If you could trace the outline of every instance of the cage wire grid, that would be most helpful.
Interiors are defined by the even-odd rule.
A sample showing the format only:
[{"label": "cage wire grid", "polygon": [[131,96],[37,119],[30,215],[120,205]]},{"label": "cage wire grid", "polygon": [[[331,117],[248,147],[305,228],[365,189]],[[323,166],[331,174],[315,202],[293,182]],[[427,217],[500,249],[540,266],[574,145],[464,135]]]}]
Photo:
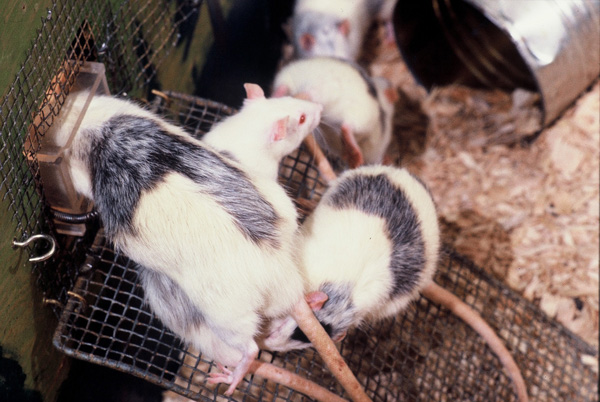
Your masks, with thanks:
[{"label": "cage wire grid", "polygon": [[[247,378],[233,398],[225,398],[203,381],[214,366],[195,351],[186,349],[145,307],[134,263],[114,251],[101,232],[93,239],[96,227],[90,227],[88,238],[76,239],[54,234],[35,157],[36,141],[31,149],[24,149],[25,139],[32,129],[34,138],[41,136],[57,115],[82,61],[101,61],[106,66],[108,83],[114,94],[148,93],[160,63],[177,42],[179,25],[197,17],[199,1],[137,1],[81,3],[75,0],[55,1],[45,18],[24,64],[1,104],[0,175],[3,193],[18,238],[41,232],[51,232],[59,241],[59,251],[52,260],[33,266],[42,293],[64,306],[54,338],[54,345],[67,354],[144,378],[189,397],[201,400],[259,400],[290,401],[307,399],[298,393],[255,377]],[[505,375],[497,359],[477,335],[443,308],[421,298],[397,318],[354,330],[341,345],[341,352],[374,401],[412,400],[515,400],[510,379]],[[475,308],[503,338],[522,371],[532,400],[568,400],[597,401],[597,375],[581,361],[583,355],[596,355],[594,350],[562,327],[544,316],[539,310],[458,255],[447,251],[443,256],[436,280]],[[152,108],[200,137],[216,122],[235,111],[215,102],[169,92],[156,96]],[[302,212],[309,211],[325,189],[307,152],[302,149],[281,162],[280,177]],[[314,350],[283,354],[261,352],[261,358],[300,374],[343,396],[342,391]],[[25,154],[33,156],[27,164]]]},{"label": "cage wire grid", "polygon": [[[55,302],[57,314],[67,299],[67,290],[73,287],[78,268],[85,257],[85,245],[89,245],[93,238],[76,239],[57,234],[44,198],[37,157],[41,138],[57,116],[84,61],[97,61],[105,64],[108,83],[113,94],[146,94],[154,84],[157,69],[171,48],[177,45],[181,36],[179,29],[182,24],[197,19],[202,0],[144,0],[83,2],[76,0],[56,0],[48,10],[17,75],[0,103],[0,193],[15,231],[15,238],[20,241],[39,233],[49,233],[58,241],[57,251],[50,260],[33,264],[33,272],[44,297]],[[45,252],[46,244],[39,242],[26,247],[25,255],[38,255]],[[28,266],[27,258],[21,258],[23,266]]]}]

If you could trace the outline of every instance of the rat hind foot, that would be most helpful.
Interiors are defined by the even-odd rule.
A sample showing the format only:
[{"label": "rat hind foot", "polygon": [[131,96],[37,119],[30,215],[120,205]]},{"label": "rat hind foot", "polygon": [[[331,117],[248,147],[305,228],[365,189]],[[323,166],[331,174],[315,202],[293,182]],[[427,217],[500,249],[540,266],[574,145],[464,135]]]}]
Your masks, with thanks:
[{"label": "rat hind foot", "polygon": [[249,370],[252,363],[258,355],[258,345],[253,344],[248,352],[246,352],[239,363],[233,371],[230,370],[217,362],[217,366],[220,372],[214,372],[210,373],[207,382],[211,384],[225,383],[230,385],[228,389],[226,390],[225,395],[229,396],[232,395],[236,388]]}]

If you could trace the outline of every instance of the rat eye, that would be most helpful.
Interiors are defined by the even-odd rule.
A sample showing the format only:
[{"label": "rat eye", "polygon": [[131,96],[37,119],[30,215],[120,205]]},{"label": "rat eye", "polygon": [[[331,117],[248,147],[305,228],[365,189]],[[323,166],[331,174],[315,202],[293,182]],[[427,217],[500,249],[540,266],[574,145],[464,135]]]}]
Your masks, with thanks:
[{"label": "rat eye", "polygon": [[306,119],[306,115],[304,114],[303,113],[300,117],[299,122],[300,125],[304,123]]}]

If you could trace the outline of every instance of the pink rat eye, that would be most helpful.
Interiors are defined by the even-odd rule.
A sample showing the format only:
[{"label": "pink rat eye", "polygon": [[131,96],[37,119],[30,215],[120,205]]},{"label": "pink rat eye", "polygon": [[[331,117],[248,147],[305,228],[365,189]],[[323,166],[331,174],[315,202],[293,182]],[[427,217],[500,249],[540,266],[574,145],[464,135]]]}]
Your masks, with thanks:
[{"label": "pink rat eye", "polygon": [[306,115],[304,114],[303,113],[300,117],[299,122],[300,125],[304,123],[306,119]]}]

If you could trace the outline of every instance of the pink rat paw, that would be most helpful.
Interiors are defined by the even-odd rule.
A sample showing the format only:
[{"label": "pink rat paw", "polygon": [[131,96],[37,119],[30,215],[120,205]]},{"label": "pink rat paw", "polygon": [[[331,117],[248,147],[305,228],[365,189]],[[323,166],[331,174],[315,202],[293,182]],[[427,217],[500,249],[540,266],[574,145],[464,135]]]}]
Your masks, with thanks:
[{"label": "pink rat paw", "polygon": [[207,382],[211,384],[226,383],[230,385],[233,380],[233,372],[224,366],[219,363],[217,363],[218,372],[213,372],[209,373],[209,377]]},{"label": "pink rat paw", "polygon": [[217,365],[219,372],[213,372],[209,373],[209,377],[206,381],[210,384],[218,384],[222,383],[226,384],[230,384],[229,388],[223,393],[226,395],[231,396],[243,378],[244,372],[241,376],[237,373],[228,369],[224,366],[218,363]]}]

